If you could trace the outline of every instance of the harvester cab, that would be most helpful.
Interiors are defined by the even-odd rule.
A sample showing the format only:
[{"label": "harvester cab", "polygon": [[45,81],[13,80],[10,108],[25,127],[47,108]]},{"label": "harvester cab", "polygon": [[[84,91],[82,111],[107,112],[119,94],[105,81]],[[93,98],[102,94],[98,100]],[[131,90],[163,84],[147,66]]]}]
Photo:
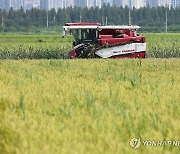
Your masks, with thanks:
[{"label": "harvester cab", "polygon": [[137,26],[102,26],[98,23],[67,23],[63,28],[63,36],[65,37],[68,30],[74,37],[73,48],[69,53],[69,58],[145,58],[146,45],[146,41],[144,36],[140,36],[137,34],[137,30],[141,27]]}]

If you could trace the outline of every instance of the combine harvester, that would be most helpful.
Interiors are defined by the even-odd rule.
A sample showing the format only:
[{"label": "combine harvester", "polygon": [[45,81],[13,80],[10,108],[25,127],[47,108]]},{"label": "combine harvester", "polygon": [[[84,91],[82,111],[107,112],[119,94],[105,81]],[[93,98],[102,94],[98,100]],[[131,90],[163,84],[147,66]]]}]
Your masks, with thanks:
[{"label": "combine harvester", "polygon": [[98,23],[67,23],[63,28],[63,37],[65,37],[68,30],[70,34],[73,34],[75,40],[73,43],[74,48],[69,53],[69,58],[145,58],[146,44],[146,40],[145,36],[140,36],[137,34],[137,30],[141,27],[137,26],[102,26]]}]

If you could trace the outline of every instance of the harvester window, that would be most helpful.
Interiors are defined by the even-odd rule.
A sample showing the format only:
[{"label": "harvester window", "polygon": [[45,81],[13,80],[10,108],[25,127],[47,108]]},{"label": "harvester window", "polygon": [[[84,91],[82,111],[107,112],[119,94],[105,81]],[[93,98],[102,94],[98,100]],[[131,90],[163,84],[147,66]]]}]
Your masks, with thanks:
[{"label": "harvester window", "polygon": [[94,29],[74,29],[72,32],[76,42],[83,41],[88,41],[86,40],[90,41],[94,41],[96,38],[96,30]]},{"label": "harvester window", "polygon": [[94,29],[89,29],[89,32],[86,38],[86,40],[90,40],[94,41],[96,38],[96,30]]},{"label": "harvester window", "polygon": [[77,41],[81,40],[81,31],[78,29],[74,29],[76,30],[72,30],[72,34],[73,34],[75,40]]}]

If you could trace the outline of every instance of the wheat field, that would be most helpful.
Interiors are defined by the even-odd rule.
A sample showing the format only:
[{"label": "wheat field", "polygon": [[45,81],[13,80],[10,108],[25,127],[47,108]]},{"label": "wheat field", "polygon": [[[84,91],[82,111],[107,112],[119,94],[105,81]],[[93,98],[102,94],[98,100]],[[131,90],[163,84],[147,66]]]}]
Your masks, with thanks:
[{"label": "wheat field", "polygon": [[179,153],[179,147],[171,146],[146,147],[142,146],[136,150],[131,147],[129,143],[132,138],[139,137],[145,140],[179,140],[180,134],[180,121],[179,117],[180,113],[180,59],[146,59],[142,60],[134,59],[124,59],[116,60],[108,59],[84,60],[0,60],[0,153],[35,154],[97,154],[146,153]]}]

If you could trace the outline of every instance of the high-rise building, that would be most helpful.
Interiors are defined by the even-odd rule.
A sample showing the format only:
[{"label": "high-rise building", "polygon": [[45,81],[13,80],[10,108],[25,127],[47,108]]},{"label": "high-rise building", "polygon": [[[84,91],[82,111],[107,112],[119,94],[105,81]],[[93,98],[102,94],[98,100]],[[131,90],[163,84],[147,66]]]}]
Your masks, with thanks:
[{"label": "high-rise building", "polygon": [[171,0],[158,0],[158,6],[162,6],[169,7],[171,4]]},{"label": "high-rise building", "polygon": [[93,7],[97,7],[101,8],[101,0],[87,0],[87,5],[86,5],[88,8]]},{"label": "high-rise building", "polygon": [[88,8],[93,7],[95,7],[95,3],[94,2],[96,1],[92,0],[87,0],[87,6]]},{"label": "high-rise building", "polygon": [[74,7],[74,0],[66,0],[66,7]]},{"label": "high-rise building", "polygon": [[144,0],[134,0],[133,6],[131,7],[134,7],[138,9],[142,7],[145,7],[146,5],[146,1]]},{"label": "high-rise building", "polygon": [[109,5],[107,4],[112,5],[113,5],[113,0],[102,0],[101,4],[102,2],[102,6],[104,4]]},{"label": "high-rise building", "polygon": [[25,10],[35,8],[40,8],[40,0],[24,0],[24,8]]},{"label": "high-rise building", "polygon": [[102,5],[102,1],[100,0],[95,0],[95,6],[101,8]]},{"label": "high-rise building", "polygon": [[58,0],[41,0],[40,3],[40,9],[49,10],[54,9],[52,8],[56,9],[60,6],[57,5]]},{"label": "high-rise building", "polygon": [[180,7],[180,0],[171,0],[171,4],[173,8],[175,8]]},{"label": "high-rise building", "polygon": [[33,8],[33,0],[25,0],[24,3],[24,9],[27,9],[25,10]]},{"label": "high-rise building", "polygon": [[40,8],[40,0],[34,0],[33,3],[33,8]]},{"label": "high-rise building", "polygon": [[159,3],[158,4],[158,0],[147,0],[147,5],[151,7],[157,7]]},{"label": "high-rise building", "polygon": [[0,9],[5,9],[5,0],[0,0]]},{"label": "high-rise building", "polygon": [[40,9],[42,9],[47,10],[48,8],[48,0],[40,0]]},{"label": "high-rise building", "polygon": [[149,4],[150,7],[154,7],[161,6],[170,7],[171,5],[171,0],[147,0],[146,2],[148,7]]},{"label": "high-rise building", "polygon": [[87,5],[87,0],[74,0],[74,6],[81,7],[86,7]]},{"label": "high-rise building", "polygon": [[134,8],[140,8],[146,6],[146,0],[114,0],[113,3],[113,5],[126,7],[127,6],[130,8],[136,7]]},{"label": "high-rise building", "polygon": [[22,7],[24,7],[24,0],[4,0],[4,2],[2,2],[4,5],[4,9],[5,9],[9,10],[11,7],[15,10],[17,10],[21,8]]},{"label": "high-rise building", "polygon": [[123,6],[123,0],[113,0],[113,5],[118,6]]}]

